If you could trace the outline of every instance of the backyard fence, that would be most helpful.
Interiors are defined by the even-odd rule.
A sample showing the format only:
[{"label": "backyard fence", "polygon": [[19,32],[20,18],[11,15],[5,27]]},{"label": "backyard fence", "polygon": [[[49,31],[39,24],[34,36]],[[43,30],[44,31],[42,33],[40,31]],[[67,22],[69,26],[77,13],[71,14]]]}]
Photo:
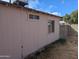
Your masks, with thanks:
[{"label": "backyard fence", "polygon": [[60,35],[59,33],[61,39],[62,38],[67,38],[69,36],[73,36],[73,35],[77,36],[78,34],[78,24],[63,24],[61,25],[60,23]]}]

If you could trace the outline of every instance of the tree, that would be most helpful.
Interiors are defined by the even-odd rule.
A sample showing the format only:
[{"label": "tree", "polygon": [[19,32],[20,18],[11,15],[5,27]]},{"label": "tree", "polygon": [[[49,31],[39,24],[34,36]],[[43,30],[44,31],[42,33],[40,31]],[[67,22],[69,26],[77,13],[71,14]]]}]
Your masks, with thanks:
[{"label": "tree", "polygon": [[71,20],[70,18],[71,22],[72,23],[78,24],[78,10],[77,10],[73,12],[72,12],[70,16],[71,16]]},{"label": "tree", "polygon": [[67,13],[64,17],[63,15],[63,20],[68,23],[77,24],[78,24],[78,10],[74,11],[69,15]]},{"label": "tree", "polygon": [[66,14],[63,18],[64,21],[68,23],[70,22],[69,18],[70,20],[70,15]]}]

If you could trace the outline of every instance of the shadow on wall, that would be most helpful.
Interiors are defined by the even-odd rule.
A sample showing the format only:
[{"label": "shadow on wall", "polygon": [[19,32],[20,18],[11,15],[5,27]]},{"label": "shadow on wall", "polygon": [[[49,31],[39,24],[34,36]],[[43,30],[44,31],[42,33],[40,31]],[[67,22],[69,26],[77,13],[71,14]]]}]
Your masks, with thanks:
[{"label": "shadow on wall", "polygon": [[60,25],[60,38],[67,38],[69,36],[78,36],[78,24],[70,24],[72,25],[68,24],[64,24]]}]

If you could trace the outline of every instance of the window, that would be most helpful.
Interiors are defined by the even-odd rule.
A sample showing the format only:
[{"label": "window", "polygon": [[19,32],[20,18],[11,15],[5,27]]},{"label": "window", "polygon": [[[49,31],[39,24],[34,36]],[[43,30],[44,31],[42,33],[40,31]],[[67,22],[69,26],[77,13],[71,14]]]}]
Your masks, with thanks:
[{"label": "window", "polygon": [[48,33],[50,33],[54,32],[54,21],[50,20],[49,22],[48,20]]},{"label": "window", "polygon": [[29,17],[31,19],[39,19],[39,16],[30,14]]}]

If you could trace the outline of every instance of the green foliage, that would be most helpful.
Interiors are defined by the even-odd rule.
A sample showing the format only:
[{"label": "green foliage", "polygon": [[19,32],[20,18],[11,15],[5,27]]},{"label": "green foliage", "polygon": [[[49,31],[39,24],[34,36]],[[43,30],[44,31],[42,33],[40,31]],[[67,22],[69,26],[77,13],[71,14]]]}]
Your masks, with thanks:
[{"label": "green foliage", "polygon": [[63,20],[68,23],[78,24],[78,10],[74,11],[69,15],[67,13],[64,17],[63,15]]},{"label": "green foliage", "polygon": [[76,23],[77,25],[78,21],[78,11],[75,11],[71,13],[71,23]]},{"label": "green foliage", "polygon": [[53,43],[55,44],[57,43],[64,44],[66,43],[66,39],[62,38],[59,38],[58,40]]},{"label": "green foliage", "polygon": [[70,22],[69,19],[70,19],[70,15],[66,14],[63,18],[64,21],[69,22]]}]

